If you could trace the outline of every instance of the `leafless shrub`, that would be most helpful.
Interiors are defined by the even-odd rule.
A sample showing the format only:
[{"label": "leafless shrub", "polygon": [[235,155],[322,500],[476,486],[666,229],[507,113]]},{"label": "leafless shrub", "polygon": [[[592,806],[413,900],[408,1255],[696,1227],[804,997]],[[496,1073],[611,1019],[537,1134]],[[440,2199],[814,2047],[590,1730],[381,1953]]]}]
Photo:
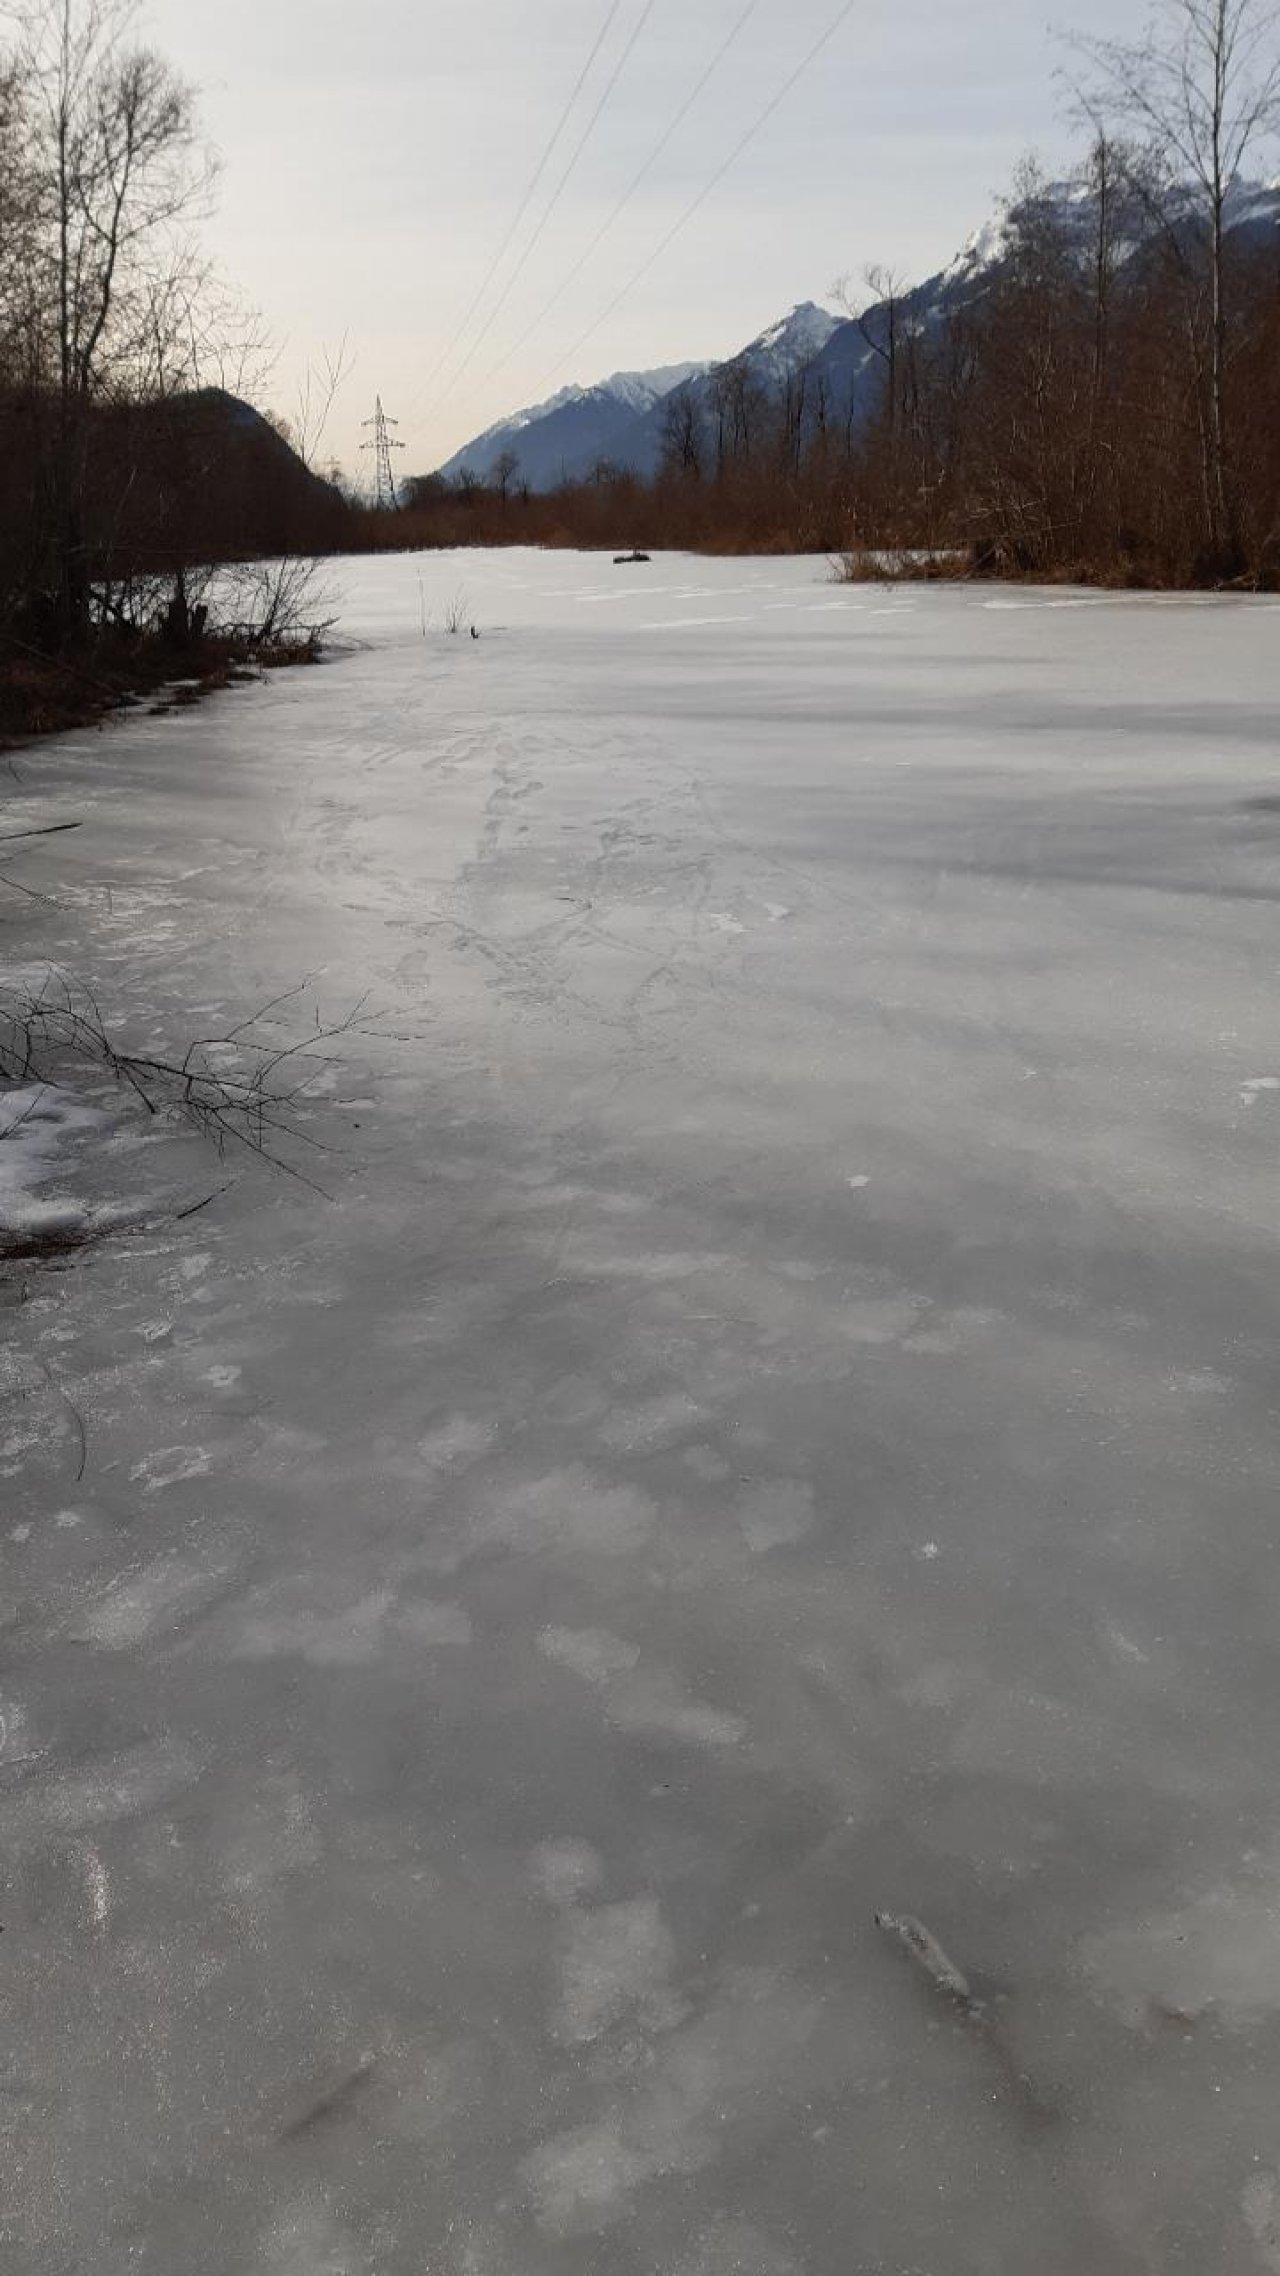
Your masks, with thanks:
[{"label": "leafless shrub", "polygon": [[216,1036],[197,1038],[172,1056],[133,1052],[114,1040],[92,989],[57,966],[33,978],[22,976],[0,984],[0,1079],[15,1083],[46,1082],[73,1066],[104,1069],[152,1115],[168,1115],[193,1127],[221,1150],[238,1143],[311,1185],[288,1154],[297,1147],[323,1152],[318,1140],[302,1126],[302,1116],[320,1075],[339,1060],[331,1046],[350,1035],[378,1033],[376,1022],[366,1020],[363,998],[340,1020],[324,1022],[318,1004],[312,1006],[312,1023],[300,1033],[285,1026],[286,1009],[298,1009],[311,984],[305,979]]},{"label": "leafless shrub", "polygon": [[287,650],[314,658],[336,621],[334,598],[323,582],[319,562],[306,558],[286,558],[272,561],[243,563],[216,573],[211,592],[211,623],[257,652],[278,657]]}]

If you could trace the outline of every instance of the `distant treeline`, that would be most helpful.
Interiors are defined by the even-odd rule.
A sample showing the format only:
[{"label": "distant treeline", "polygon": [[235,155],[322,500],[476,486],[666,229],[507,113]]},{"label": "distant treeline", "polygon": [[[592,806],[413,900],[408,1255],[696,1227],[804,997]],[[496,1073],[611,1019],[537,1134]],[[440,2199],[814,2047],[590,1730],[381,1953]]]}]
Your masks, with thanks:
[{"label": "distant treeline", "polygon": [[500,487],[430,478],[409,487],[410,507],[394,528],[376,518],[361,532],[361,543],[624,545],[730,551],[921,552],[993,574],[1171,585],[1280,582],[1280,228],[1230,230],[1215,248],[1212,215],[1183,188],[1166,199],[1133,155],[1099,138],[1067,197],[1026,176],[1009,210],[1002,257],[972,294],[929,309],[908,293],[879,299],[864,319],[880,370],[871,401],[843,402],[803,368],[770,391],[740,362],[669,399],[660,472],[648,482],[611,465],[548,495],[529,495],[509,468]]}]

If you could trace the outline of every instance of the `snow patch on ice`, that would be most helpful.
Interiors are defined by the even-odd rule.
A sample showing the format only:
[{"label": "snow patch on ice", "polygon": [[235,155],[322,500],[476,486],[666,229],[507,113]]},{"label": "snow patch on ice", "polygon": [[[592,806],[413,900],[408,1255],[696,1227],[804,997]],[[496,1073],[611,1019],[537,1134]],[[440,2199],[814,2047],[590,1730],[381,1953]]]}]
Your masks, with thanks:
[{"label": "snow patch on ice", "polygon": [[1241,2207],[1245,2222],[1260,2254],[1262,2263],[1268,2269],[1280,2273],[1280,2177],[1273,2173],[1255,2175],[1246,2185],[1242,2194]]},{"label": "snow patch on ice", "polygon": [[645,1547],[656,1528],[658,1511],[651,1499],[635,1487],[606,1485],[592,1477],[583,1464],[572,1464],[530,1482],[501,1491],[469,1530],[470,1541],[480,1548],[498,1543],[518,1552],[569,1551],[623,1557]]},{"label": "snow patch on ice", "polygon": [[352,2236],[338,2224],[322,2201],[302,2201],[275,2215],[262,2239],[262,2267],[274,2276],[363,2276],[370,2264]]},{"label": "snow patch on ice", "polygon": [[31,1790],[28,1807],[47,1823],[69,1830],[144,1815],[190,1785],[199,1774],[200,1763],[187,1747],[163,1741],[145,1742],[83,1769],[69,1770]]},{"label": "snow patch on ice", "polygon": [[533,1852],[530,1868],[534,1882],[548,1902],[557,1906],[573,1904],[596,1889],[603,1878],[603,1863],[594,1848],[584,1840],[572,1837],[541,1842]]},{"label": "snow patch on ice", "polygon": [[441,1646],[464,1647],[471,1643],[473,1636],[472,1621],[464,1608],[454,1603],[429,1602],[424,1600],[401,1608],[394,1617],[393,1625],[398,1633],[407,1639],[432,1647]]},{"label": "snow patch on ice", "polygon": [[[722,2214],[700,2238],[692,2251],[680,2261],[672,2276],[803,2276],[799,2263],[770,2238],[748,2222]],[[813,2139],[824,2139],[831,2129],[815,2129]]]},{"label": "snow patch on ice", "polygon": [[560,1987],[557,2036],[571,2044],[583,2045],[598,2039],[614,2024],[632,2013],[647,2030],[668,2030],[681,2020],[686,2010],[667,1982],[675,1961],[675,1942],[662,1919],[656,1897],[645,1896],[591,1910],[571,1912],[565,1927],[565,1943],[559,1965]]},{"label": "snow patch on ice", "polygon": [[572,1630],[553,1626],[541,1631],[537,1644],[545,1657],[591,1685],[601,1696],[607,1721],[623,1732],[712,1748],[738,1745],[747,1728],[740,1717],[691,1696],[675,1670],[659,1665],[641,1665],[640,1648],[603,1630]]},{"label": "snow patch on ice", "polygon": [[297,1656],[313,1667],[354,1667],[374,1664],[397,1638],[408,1644],[429,1647],[464,1647],[472,1641],[472,1626],[465,1609],[455,1604],[422,1600],[398,1606],[394,1590],[384,1587],[351,1599],[344,1590],[302,1577],[288,1576],[255,1592],[234,1619],[230,1649],[234,1657],[252,1660]]},{"label": "snow patch on ice", "polygon": [[92,1845],[86,1845],[84,1853],[85,1876],[91,1916],[95,1928],[100,1930],[106,1926],[110,1908],[110,1886],[106,1869],[98,1852]]},{"label": "snow patch on ice", "polygon": [[27,1712],[20,1703],[10,1700],[0,1700],[0,1765],[9,1765],[32,1760],[38,1751],[30,1740]]},{"label": "snow patch on ice", "polygon": [[664,1447],[697,1426],[702,1412],[684,1392],[677,1392],[616,1410],[601,1426],[598,1434],[602,1444],[611,1450],[625,1452],[648,1451]]},{"label": "snow patch on ice", "polygon": [[544,1656],[590,1683],[602,1686],[637,1667],[640,1656],[639,1648],[602,1630],[591,1629],[576,1631],[550,1625],[539,1634],[538,1645]]},{"label": "snow patch on ice", "polygon": [[739,1505],[739,1523],[749,1547],[757,1554],[796,1545],[812,1531],[816,1521],[812,1488],[798,1481],[782,1479],[756,1484]]},{"label": "snow patch on ice", "polygon": [[178,1557],[160,1559],[136,1574],[119,1579],[80,1615],[68,1632],[75,1639],[109,1650],[124,1650],[139,1645],[155,1633],[171,1628],[217,1593],[224,1583],[225,1573],[194,1565]]},{"label": "snow patch on ice", "polygon": [[323,1849],[315,1827],[308,1798],[291,1773],[272,1770],[248,1796],[236,1793],[232,1827],[221,1851],[220,1870],[224,1888],[235,1895],[252,1896],[284,1876],[319,1864]]},{"label": "snow patch on ice", "polygon": [[797,2077],[818,2018],[818,2004],[759,1972],[734,1975],[704,2012],[659,2042],[655,2062],[634,2090],[623,2090],[601,2116],[546,2140],[525,2158],[520,2171],[540,2227],[548,2234],[567,2237],[601,2231],[624,2217],[637,2190],[661,2176],[697,2173],[718,2156],[731,2114],[795,2099]]},{"label": "snow patch on ice", "polygon": [[77,1231],[91,1221],[93,1213],[86,1203],[68,1195],[42,1201],[36,1197],[60,1169],[59,1157],[71,1142],[101,1128],[106,1117],[67,1091],[45,1083],[9,1086],[0,1092],[0,1230],[35,1235]]},{"label": "snow patch on ice", "polygon": [[212,1456],[202,1447],[172,1447],[156,1450],[133,1465],[129,1473],[129,1482],[142,1484],[144,1492],[153,1493],[207,1474],[212,1467]]},{"label": "snow patch on ice", "polygon": [[1228,2025],[1239,2027],[1280,2012],[1280,1871],[1272,1869],[1243,1886],[1219,1885],[1175,1908],[1149,1915],[1083,1940],[1081,1960],[1097,1997],[1115,2007],[1130,2027],[1142,2027],[1152,2011],[1195,2018],[1212,2009]]}]

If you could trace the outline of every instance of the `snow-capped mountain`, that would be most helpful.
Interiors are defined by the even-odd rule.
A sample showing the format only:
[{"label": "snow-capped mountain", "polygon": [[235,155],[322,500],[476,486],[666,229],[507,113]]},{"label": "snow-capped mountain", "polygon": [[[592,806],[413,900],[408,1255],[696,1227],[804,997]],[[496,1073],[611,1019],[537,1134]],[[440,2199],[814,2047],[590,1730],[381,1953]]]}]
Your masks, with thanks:
[{"label": "snow-capped mountain", "polygon": [[766,329],[742,351],[740,360],[745,361],[757,376],[783,378],[819,355],[843,320],[812,301],[796,304],[788,316]]},{"label": "snow-capped mountain", "polygon": [[[438,471],[446,478],[467,472],[486,480],[506,451],[518,458],[519,477],[536,490],[552,489],[562,481],[585,477],[604,459],[651,476],[657,469],[661,452],[662,408],[676,389],[705,386],[718,366],[690,362],[639,373],[619,373],[590,387],[568,386],[543,403],[517,412],[466,444]],[[791,372],[811,363],[841,325],[841,319],[812,302],[804,302],[752,340],[730,363],[745,366],[756,383],[773,388]]]},{"label": "snow-capped mountain", "polygon": [[633,426],[672,390],[707,371],[706,363],[688,362],[644,372],[623,372],[590,386],[568,385],[540,404],[518,411],[467,443],[439,471],[446,478],[468,473],[487,480],[505,453],[512,452],[519,461],[519,478],[541,491],[587,471],[605,458],[630,463],[625,446]]},{"label": "snow-capped mountain", "polygon": [[[603,460],[650,478],[659,469],[674,396],[706,435],[714,429],[726,379],[775,396],[787,378],[803,373],[810,407],[823,395],[850,429],[872,415],[881,395],[890,313],[887,303],[873,305],[851,320],[806,300],[721,364],[694,363],[614,376],[591,387],[566,387],[547,402],[516,413],[466,445],[439,471],[448,477],[467,470],[484,479],[506,451],[515,453],[521,478],[540,491],[590,474]],[[1019,238],[1039,221],[1088,260],[1097,208],[1081,181],[1042,183],[1020,201],[1006,199],[945,268],[901,296],[893,313],[901,333],[925,339],[954,309],[979,300],[998,282]],[[1231,185],[1226,224],[1237,246],[1255,248],[1280,243],[1280,184],[1239,181]],[[1118,257],[1137,256],[1156,233],[1149,209],[1136,194],[1120,199],[1112,220]],[[1163,227],[1191,234],[1204,228],[1198,198],[1189,190],[1184,201],[1165,193]]]}]

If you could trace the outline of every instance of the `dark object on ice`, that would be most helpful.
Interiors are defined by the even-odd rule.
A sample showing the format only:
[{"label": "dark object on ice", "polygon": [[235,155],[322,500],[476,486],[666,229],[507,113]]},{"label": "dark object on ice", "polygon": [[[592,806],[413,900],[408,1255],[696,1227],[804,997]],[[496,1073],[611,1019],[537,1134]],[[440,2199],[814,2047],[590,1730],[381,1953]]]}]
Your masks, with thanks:
[{"label": "dark object on ice", "polygon": [[615,566],[649,563],[651,556],[639,550],[634,550],[629,553],[616,556],[613,561]]},{"label": "dark object on ice", "polygon": [[981,2003],[975,2000],[966,1978],[950,1959],[934,1936],[915,1916],[876,1912],[875,1924],[896,1940],[937,1989],[947,1995],[972,2014],[981,2013]]},{"label": "dark object on ice", "polygon": [[473,625],[470,629],[470,635],[473,641],[478,641],[480,636],[476,627]]},{"label": "dark object on ice", "polygon": [[893,1939],[939,1994],[959,2013],[975,2041],[987,2047],[1002,2081],[1026,2123],[1038,2131],[1059,2121],[1061,2113],[1055,2100],[1043,2093],[1024,2067],[1015,2046],[1010,2043],[1004,2028],[928,1928],[915,1915],[876,1912],[875,1925]]},{"label": "dark object on ice", "polygon": [[330,2120],[344,2117],[375,2068],[373,2054],[365,2054],[349,2072],[322,2088],[298,2114],[282,2128],[277,2138],[283,2142],[296,2141],[316,2132]]},{"label": "dark object on ice", "polygon": [[0,1263],[25,1261],[46,1262],[82,1249],[95,1239],[94,1229],[85,1223],[63,1226],[38,1227],[29,1230],[0,1225]]}]

